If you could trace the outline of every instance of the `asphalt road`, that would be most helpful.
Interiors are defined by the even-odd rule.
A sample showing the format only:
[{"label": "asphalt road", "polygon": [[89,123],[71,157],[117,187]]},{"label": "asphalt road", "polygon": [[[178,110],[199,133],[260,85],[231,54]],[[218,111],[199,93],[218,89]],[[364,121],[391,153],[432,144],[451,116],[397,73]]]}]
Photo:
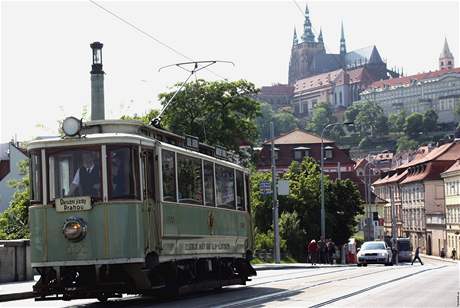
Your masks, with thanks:
[{"label": "asphalt road", "polygon": [[131,296],[112,300],[105,304],[99,303],[95,300],[77,300],[69,302],[56,301],[40,302],[34,302],[33,299],[1,303],[3,307],[67,307],[71,306],[88,307],[157,307],[183,308],[188,307],[293,307],[387,307],[459,307],[460,277],[460,265],[434,260],[424,259],[425,266],[405,264],[397,266],[370,265],[366,267],[359,267],[302,268],[269,270],[259,271],[257,277],[246,286],[237,286],[227,287],[217,292],[204,292],[166,301],[160,301],[154,298],[146,298]]}]

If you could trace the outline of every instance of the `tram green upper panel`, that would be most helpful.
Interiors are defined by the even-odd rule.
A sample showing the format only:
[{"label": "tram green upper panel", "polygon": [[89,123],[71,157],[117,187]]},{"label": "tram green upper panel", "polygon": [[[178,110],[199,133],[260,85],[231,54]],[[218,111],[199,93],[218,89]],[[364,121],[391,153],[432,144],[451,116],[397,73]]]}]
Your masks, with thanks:
[{"label": "tram green upper panel", "polygon": [[168,237],[192,237],[215,236],[224,236],[245,237],[249,236],[248,232],[250,228],[250,217],[249,213],[241,211],[223,209],[212,207],[184,205],[171,203],[162,203],[163,218],[163,236]]},{"label": "tram green upper panel", "polygon": [[[96,204],[91,210],[71,212],[57,212],[54,207],[33,207],[29,209],[31,232],[31,255],[32,263],[43,262],[78,261],[110,259],[143,258],[145,245],[144,240],[143,203],[107,203],[103,204]],[[65,238],[62,231],[65,220],[73,215],[82,218],[87,224],[87,233],[85,238],[78,242],[71,242]]]}]

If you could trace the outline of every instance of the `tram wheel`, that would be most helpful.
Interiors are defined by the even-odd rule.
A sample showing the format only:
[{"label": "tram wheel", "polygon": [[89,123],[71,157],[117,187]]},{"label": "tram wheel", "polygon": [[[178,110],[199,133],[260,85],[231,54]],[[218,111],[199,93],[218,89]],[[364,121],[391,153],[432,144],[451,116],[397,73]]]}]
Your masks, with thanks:
[{"label": "tram wheel", "polygon": [[104,293],[102,293],[98,295],[97,298],[99,301],[104,303],[107,302],[108,298],[106,294]]}]

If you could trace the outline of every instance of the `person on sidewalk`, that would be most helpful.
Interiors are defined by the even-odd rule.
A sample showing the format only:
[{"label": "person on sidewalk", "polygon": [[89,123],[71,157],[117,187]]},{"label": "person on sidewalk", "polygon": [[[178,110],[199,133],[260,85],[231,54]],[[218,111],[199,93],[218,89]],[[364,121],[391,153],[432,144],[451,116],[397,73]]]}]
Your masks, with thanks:
[{"label": "person on sidewalk", "polygon": [[335,243],[331,241],[330,240],[327,244],[327,247],[328,263],[332,265],[335,253]]},{"label": "person on sidewalk", "polygon": [[421,264],[422,266],[423,264],[423,263],[419,255],[419,253],[420,247],[417,247],[415,253],[414,259],[412,260],[412,264],[411,264],[412,266],[414,262],[418,259],[418,260]]},{"label": "person on sidewalk", "polygon": [[308,256],[309,254],[311,264],[313,265],[317,262],[318,246],[315,240],[313,238],[308,245]]},{"label": "person on sidewalk", "polygon": [[455,246],[452,250],[451,255],[452,259],[455,260],[456,260],[456,251]]},{"label": "person on sidewalk", "polygon": [[319,253],[319,263],[324,264],[326,264],[326,262],[327,248],[326,243],[324,239],[320,239],[318,243]]}]

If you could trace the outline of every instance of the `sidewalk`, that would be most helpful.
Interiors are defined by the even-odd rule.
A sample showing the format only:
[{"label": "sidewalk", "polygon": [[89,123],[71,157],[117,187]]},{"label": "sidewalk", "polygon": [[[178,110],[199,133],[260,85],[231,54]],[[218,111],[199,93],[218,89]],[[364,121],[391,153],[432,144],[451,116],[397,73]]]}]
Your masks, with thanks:
[{"label": "sidewalk", "polygon": [[420,255],[423,259],[424,258],[435,260],[446,262],[453,263],[459,263],[459,260],[453,260],[450,258],[443,258],[436,256],[428,255],[420,253]]},{"label": "sidewalk", "polygon": [[0,302],[24,299],[33,298],[32,288],[40,276],[34,276],[35,281],[16,282],[0,284]]}]

